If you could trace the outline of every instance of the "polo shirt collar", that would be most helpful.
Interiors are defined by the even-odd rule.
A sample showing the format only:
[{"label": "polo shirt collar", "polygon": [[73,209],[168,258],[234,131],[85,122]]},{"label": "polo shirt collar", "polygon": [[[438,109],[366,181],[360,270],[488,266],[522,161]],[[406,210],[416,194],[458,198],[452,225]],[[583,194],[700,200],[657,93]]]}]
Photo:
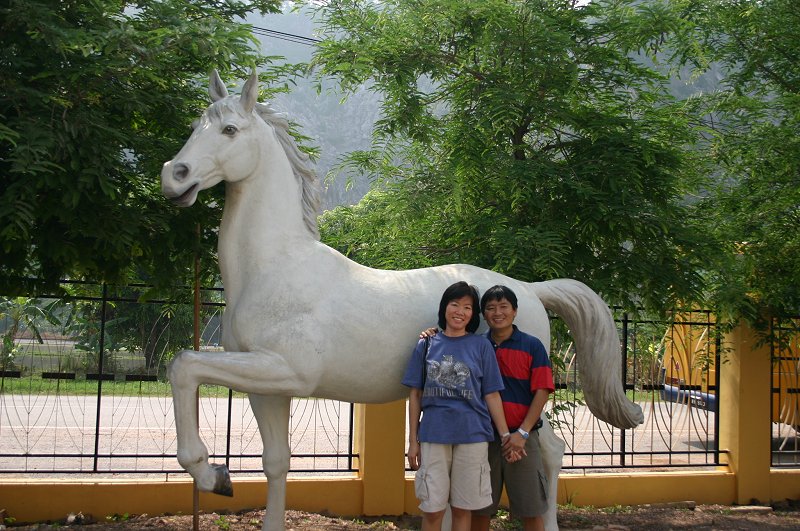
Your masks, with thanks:
[{"label": "polo shirt collar", "polygon": [[[519,341],[521,338],[521,333],[518,328],[516,324],[512,324],[513,330],[511,336],[502,342],[504,343],[508,341]],[[491,329],[486,331],[485,336],[494,345],[493,339],[491,335]],[[498,347],[501,345],[497,345]]]}]

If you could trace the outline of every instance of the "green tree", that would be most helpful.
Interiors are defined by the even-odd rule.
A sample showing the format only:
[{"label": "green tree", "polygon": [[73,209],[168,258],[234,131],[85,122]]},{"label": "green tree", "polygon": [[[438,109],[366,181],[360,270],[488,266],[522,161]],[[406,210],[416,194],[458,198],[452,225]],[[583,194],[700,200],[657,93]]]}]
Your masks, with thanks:
[{"label": "green tree", "polygon": [[[278,11],[280,0],[239,1],[171,0],[132,2],[113,0],[5,0],[0,3],[0,258],[0,289],[5,293],[19,290],[27,277],[43,278],[51,288],[60,276],[122,282],[133,276],[159,284],[185,284],[190,274],[195,250],[212,257],[222,199],[211,194],[205,205],[185,210],[175,209],[161,197],[159,178],[160,166],[175,154],[188,135],[190,123],[207,104],[207,74],[215,67],[225,76],[243,79],[252,67],[266,64],[248,27],[237,22],[248,13]],[[209,271],[216,271],[213,259],[203,260]],[[204,227],[199,238],[195,233],[198,224]]]},{"label": "green tree", "polygon": [[358,261],[383,267],[468,262],[530,281],[566,276],[585,281],[613,304],[661,308],[704,299],[703,271],[716,246],[696,217],[692,197],[707,175],[692,123],[691,107],[668,96],[665,76],[635,60],[636,54],[659,54],[664,38],[677,29],[678,16],[668,2],[598,1],[587,5],[565,0],[395,0],[383,2],[345,0],[328,2],[318,10],[326,35],[313,62],[319,76],[336,79],[345,92],[366,84],[383,96],[382,117],[376,126],[374,150],[350,154],[341,167],[343,172],[365,172],[375,179],[377,190],[355,207],[338,209],[323,216],[323,238]]},{"label": "green tree", "polygon": [[[192,347],[193,319],[193,309],[190,304],[154,302],[138,300],[137,302],[119,301],[107,304],[104,316],[101,311],[102,307],[95,303],[81,302],[73,303],[66,330],[77,339],[76,349],[86,352],[91,365],[96,371],[97,363],[97,354],[100,349],[100,334],[101,320],[106,319],[103,337],[104,355],[103,362],[107,372],[114,372],[113,355],[125,351],[130,353],[141,352],[144,359],[144,370],[152,374],[163,375],[166,365],[178,350]],[[132,293],[132,301],[138,298],[136,293]]]},{"label": "green tree", "polygon": [[795,314],[800,310],[800,168],[800,38],[800,13],[794,0],[707,0],[700,2],[683,2],[693,8],[687,10],[686,25],[690,28],[675,48],[676,56],[703,71],[711,64],[718,64],[724,73],[720,92],[702,101],[711,135],[709,150],[718,166],[718,182],[701,205],[719,239],[727,242],[733,258],[718,278],[717,298],[721,307],[736,315],[745,315],[754,320],[768,315]]}]

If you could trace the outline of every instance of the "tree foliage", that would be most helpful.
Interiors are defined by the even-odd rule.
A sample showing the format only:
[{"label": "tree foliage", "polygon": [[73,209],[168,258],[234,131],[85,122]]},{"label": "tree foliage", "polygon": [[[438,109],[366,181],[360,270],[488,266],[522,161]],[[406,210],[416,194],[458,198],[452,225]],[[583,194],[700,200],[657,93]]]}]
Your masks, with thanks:
[{"label": "tree foliage", "polygon": [[663,75],[633,59],[639,53],[659,53],[664,36],[674,31],[675,12],[668,2],[600,1],[583,6],[566,0],[397,0],[382,2],[346,0],[327,2],[319,11],[326,35],[313,62],[320,76],[337,79],[345,92],[366,84],[383,95],[382,117],[376,128],[374,150],[350,154],[343,171],[370,173],[379,186],[362,204],[328,213],[323,219],[323,238],[362,263],[384,267],[468,262],[530,281],[566,276],[585,281],[613,304],[662,308],[703,299],[703,270],[714,243],[698,220],[690,198],[705,177],[703,153],[694,148],[699,133],[692,126],[691,106],[671,99]]},{"label": "tree foliage", "polygon": [[[276,11],[281,3],[276,0],[241,1],[171,0],[132,2],[109,0],[7,0],[0,3],[0,269],[0,280],[5,293],[17,290],[26,277],[44,278],[53,287],[59,277],[120,281],[134,277],[161,284],[186,282],[196,252],[208,257],[212,251],[220,208],[218,198],[183,212],[167,204],[160,194],[160,166],[174,155],[188,135],[190,123],[207,104],[207,73],[215,67],[229,77],[244,78],[251,68],[264,63],[248,27],[236,22],[251,11]],[[201,238],[195,234],[198,223],[203,228]]]},{"label": "tree foliage", "polygon": [[798,313],[800,306],[800,145],[800,14],[793,0],[708,0],[688,11],[685,24],[690,30],[675,45],[675,55],[702,71],[710,64],[719,64],[725,73],[720,91],[701,103],[711,135],[709,150],[716,163],[719,182],[700,206],[720,240],[728,242],[731,261],[721,270],[716,288],[720,305],[735,315],[744,315],[756,320],[766,315]]}]

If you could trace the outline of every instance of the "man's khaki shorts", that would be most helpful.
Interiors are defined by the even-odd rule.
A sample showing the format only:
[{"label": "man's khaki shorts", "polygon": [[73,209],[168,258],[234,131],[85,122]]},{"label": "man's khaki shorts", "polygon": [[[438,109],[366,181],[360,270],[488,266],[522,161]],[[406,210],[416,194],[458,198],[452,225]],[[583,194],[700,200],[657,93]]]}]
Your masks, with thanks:
[{"label": "man's khaki shorts", "polygon": [[529,518],[544,515],[548,510],[547,490],[548,482],[544,470],[538,431],[532,431],[525,445],[527,456],[521,460],[514,463],[509,463],[503,458],[501,444],[496,441],[489,443],[489,460],[491,468],[491,477],[493,496],[492,504],[475,512],[478,514],[492,516],[496,513],[504,485],[508,496],[511,515],[516,518]]}]

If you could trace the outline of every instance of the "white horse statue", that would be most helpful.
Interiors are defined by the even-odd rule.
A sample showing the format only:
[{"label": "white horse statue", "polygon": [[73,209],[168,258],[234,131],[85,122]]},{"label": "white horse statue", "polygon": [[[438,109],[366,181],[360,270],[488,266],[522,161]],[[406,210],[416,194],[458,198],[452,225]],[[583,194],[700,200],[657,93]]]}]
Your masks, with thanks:
[{"label": "white horse statue", "polygon": [[[214,102],[203,114],[186,144],[172,161],[165,163],[161,174],[163,195],[185,208],[195,203],[198,192],[225,180],[226,195],[217,248],[226,302],[222,326],[225,352],[180,351],[170,366],[177,433],[177,459],[195,480],[199,489],[232,496],[232,486],[226,466],[209,464],[207,449],[199,437],[195,394],[200,383],[224,386],[247,393],[263,442],[263,466],[269,487],[263,530],[284,530],[285,491],[290,459],[288,425],[291,397],[317,397],[357,403],[382,403],[407,398],[408,390],[399,381],[421,330],[436,322],[439,299],[446,286],[463,279],[483,290],[498,283],[514,289],[520,302],[518,326],[550,345],[549,323],[545,308],[553,309],[567,322],[575,340],[586,403],[595,416],[619,428],[631,428],[643,422],[641,409],[625,397],[621,381],[621,355],[616,328],[607,305],[584,284],[566,279],[534,283],[520,282],[497,273],[463,264],[402,271],[377,270],[359,265],[319,241],[316,223],[319,193],[316,177],[288,132],[288,122],[266,105],[258,103],[258,80],[255,72],[245,84],[240,97],[230,95],[216,72],[211,73],[209,94]],[[556,490],[565,445],[546,422],[540,434],[550,484],[551,508],[545,518],[548,529],[556,529]]]}]

